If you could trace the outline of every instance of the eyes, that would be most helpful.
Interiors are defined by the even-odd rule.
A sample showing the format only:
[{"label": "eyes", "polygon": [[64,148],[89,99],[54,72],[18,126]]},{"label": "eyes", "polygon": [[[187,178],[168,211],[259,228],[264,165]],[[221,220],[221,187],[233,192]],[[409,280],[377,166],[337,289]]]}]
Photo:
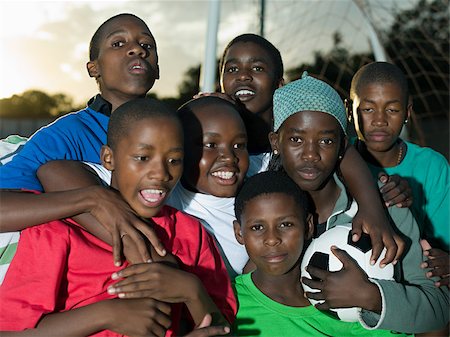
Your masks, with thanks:
[{"label": "eyes", "polygon": [[[364,108],[360,108],[361,113],[367,114],[374,113],[376,110],[374,108],[370,107],[366,107]],[[385,112],[389,114],[396,114],[400,112],[401,110],[398,108],[394,108],[390,107],[385,109]]]},{"label": "eyes", "polygon": [[[154,49],[154,45],[153,43],[141,42],[138,44],[144,49],[149,51],[150,50]],[[117,40],[119,41],[115,41],[111,44],[113,48],[120,48],[124,46],[125,46],[126,42],[125,40]]]},{"label": "eyes", "polygon": [[[151,160],[151,158],[150,156],[142,155],[135,155],[134,157],[133,155],[133,160],[139,163],[143,163],[147,162]],[[175,166],[181,165],[183,163],[183,159],[181,158],[175,157],[171,157],[167,159],[167,161],[170,165]]]},{"label": "eyes", "polygon": [[[259,232],[264,230],[265,229],[265,225],[261,224],[255,224],[250,227],[250,228],[252,231]],[[281,229],[290,228],[294,226],[294,224],[290,222],[283,222],[279,224],[278,227],[279,228]]]},{"label": "eyes", "polygon": [[[238,66],[234,65],[228,65],[230,66],[226,66],[224,72],[227,73],[236,73],[240,70]],[[262,72],[266,69],[261,65],[255,65],[251,66],[250,70],[257,73]]]},{"label": "eyes", "polygon": [[[330,146],[336,143],[336,140],[330,137],[325,137],[318,140],[318,144],[321,145],[326,146]],[[299,144],[303,144],[304,142],[304,140],[300,137],[296,136],[292,136],[290,137],[289,138],[290,142]]]},{"label": "eyes", "polygon": [[[209,149],[214,149],[219,147],[219,145],[217,143],[213,142],[206,142],[202,145],[206,148]],[[246,149],[247,145],[245,142],[240,142],[232,145],[233,149]]]}]

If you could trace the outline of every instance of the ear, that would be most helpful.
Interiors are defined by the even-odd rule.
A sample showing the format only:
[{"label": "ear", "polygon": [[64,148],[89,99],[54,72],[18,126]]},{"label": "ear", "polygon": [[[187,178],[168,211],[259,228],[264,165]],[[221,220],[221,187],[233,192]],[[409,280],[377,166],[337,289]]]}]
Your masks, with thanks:
[{"label": "ear", "polygon": [[280,88],[285,85],[285,81],[284,78],[281,78],[278,83],[278,88]]},{"label": "ear", "polygon": [[413,101],[411,97],[412,96],[409,96],[408,103],[406,111],[405,121],[408,121],[411,116],[413,112]]},{"label": "ear", "polygon": [[160,79],[160,68],[158,62],[156,65],[155,73],[156,71],[155,75],[155,79]]},{"label": "ear", "polygon": [[305,239],[304,241],[310,240],[312,237],[314,233],[314,226],[313,215],[311,214],[307,214],[305,227]]},{"label": "ear", "polygon": [[235,236],[237,241],[242,245],[244,245],[244,241],[242,236],[241,227],[240,223],[236,220],[234,220],[233,223],[233,227]]},{"label": "ear", "polygon": [[107,169],[110,171],[113,171],[114,169],[114,161],[113,150],[107,145],[103,145],[101,149],[100,157],[102,165]]},{"label": "ear", "polygon": [[345,108],[347,116],[349,123],[352,123],[353,112],[352,109],[352,101],[350,99],[346,98],[344,101]]},{"label": "ear", "polygon": [[278,134],[275,132],[271,131],[268,136],[269,137],[269,141],[271,145],[272,152],[277,151],[278,151],[279,154],[278,138]]},{"label": "ear", "polygon": [[100,77],[99,70],[98,72],[97,66],[97,62],[95,61],[88,61],[86,65],[87,70],[90,77],[96,78]]}]

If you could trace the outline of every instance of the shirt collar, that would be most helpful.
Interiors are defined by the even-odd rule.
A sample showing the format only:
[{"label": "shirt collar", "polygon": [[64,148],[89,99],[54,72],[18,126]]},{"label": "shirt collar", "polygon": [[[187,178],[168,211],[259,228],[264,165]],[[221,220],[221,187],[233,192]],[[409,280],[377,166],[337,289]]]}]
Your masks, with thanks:
[{"label": "shirt collar", "polygon": [[88,107],[91,109],[96,111],[109,117],[111,116],[112,104],[107,101],[99,94],[97,94],[97,95],[91,98],[88,102]]}]

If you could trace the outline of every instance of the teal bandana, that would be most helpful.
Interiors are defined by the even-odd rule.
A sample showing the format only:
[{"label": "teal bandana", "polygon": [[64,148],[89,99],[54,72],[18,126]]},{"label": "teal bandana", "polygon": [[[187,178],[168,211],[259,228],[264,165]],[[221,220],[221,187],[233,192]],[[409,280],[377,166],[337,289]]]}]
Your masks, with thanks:
[{"label": "teal bandana", "polygon": [[331,86],[324,82],[311,76],[305,71],[300,79],[291,82],[275,90],[273,101],[274,131],[278,131],[279,128],[286,119],[297,112],[306,111],[317,111],[329,114],[336,118],[346,135],[347,120],[345,108],[342,100],[339,95]]}]

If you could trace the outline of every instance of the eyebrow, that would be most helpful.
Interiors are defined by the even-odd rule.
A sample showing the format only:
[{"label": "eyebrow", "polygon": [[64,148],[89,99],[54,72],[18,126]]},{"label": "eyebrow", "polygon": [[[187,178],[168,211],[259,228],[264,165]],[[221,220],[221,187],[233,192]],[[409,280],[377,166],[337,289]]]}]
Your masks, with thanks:
[{"label": "eyebrow", "polygon": [[[136,146],[140,149],[149,149],[151,150],[155,148],[152,144],[140,143]],[[171,152],[184,152],[184,148],[182,147],[175,147],[170,149]]]},{"label": "eyebrow", "polygon": [[[328,130],[320,130],[319,133],[322,134],[336,134],[339,132],[335,129],[330,129]],[[293,127],[291,128],[289,128],[288,131],[299,133],[306,133],[306,131],[304,130]]]},{"label": "eyebrow", "polygon": [[[115,35],[120,34],[126,33],[129,31],[122,29],[118,29],[108,34],[105,38],[106,39],[107,39]],[[153,36],[148,32],[144,31],[142,31],[141,34],[145,35],[153,39],[154,40]]]},{"label": "eyebrow", "polygon": [[[215,132],[205,132],[204,134],[203,132],[203,137],[207,136],[212,137],[223,136],[219,133]],[[241,134],[237,134],[235,138],[239,137],[246,138],[247,138],[247,135],[244,133],[239,133]]]},{"label": "eyebrow", "polygon": [[[268,61],[263,58],[257,58],[253,57],[249,59],[244,60],[246,61],[244,62],[257,62],[268,63]],[[231,58],[226,61],[225,64],[232,63],[232,62],[237,63],[241,61],[237,58]]]},{"label": "eyebrow", "polygon": [[[399,99],[395,99],[385,102],[385,104],[396,103],[401,103],[401,100]],[[375,101],[367,98],[365,98],[361,101],[371,103],[376,103]]]}]

